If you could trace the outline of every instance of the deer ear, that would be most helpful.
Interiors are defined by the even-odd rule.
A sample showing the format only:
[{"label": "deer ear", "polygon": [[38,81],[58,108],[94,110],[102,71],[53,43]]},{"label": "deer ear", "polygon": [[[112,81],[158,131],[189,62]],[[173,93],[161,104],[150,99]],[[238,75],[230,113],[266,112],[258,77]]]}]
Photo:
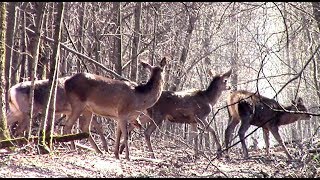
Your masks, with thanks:
[{"label": "deer ear", "polygon": [[163,67],[167,64],[166,56],[165,58],[164,56],[160,63],[160,66]]},{"label": "deer ear", "polygon": [[300,96],[297,100],[297,104],[303,104],[303,101],[301,97]]},{"label": "deer ear", "polygon": [[143,67],[144,68],[149,69],[151,71],[152,70],[152,66],[148,63],[143,61],[140,61],[140,62]]},{"label": "deer ear", "polygon": [[232,69],[229,70],[229,71],[222,75],[225,79],[226,78],[230,77],[231,73],[232,73]]}]

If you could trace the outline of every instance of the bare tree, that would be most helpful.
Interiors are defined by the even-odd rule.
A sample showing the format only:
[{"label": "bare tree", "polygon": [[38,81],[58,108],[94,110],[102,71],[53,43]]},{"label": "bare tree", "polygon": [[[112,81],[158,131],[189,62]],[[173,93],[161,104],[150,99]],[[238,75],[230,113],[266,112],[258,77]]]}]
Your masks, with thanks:
[{"label": "bare tree", "polygon": [[183,68],[187,60],[189,49],[190,44],[191,42],[192,34],[195,28],[195,24],[198,17],[198,12],[199,10],[197,6],[197,2],[192,2],[192,5],[184,4],[188,18],[188,24],[186,32],[186,36],[185,37],[183,45],[182,43],[182,48],[181,55],[179,59],[180,67],[175,78],[174,79],[173,84],[170,89],[170,90],[174,91],[178,90],[180,85],[181,79],[180,77],[183,72],[184,68]]},{"label": "bare tree", "polygon": [[5,43],[6,37],[6,29],[7,31],[6,22],[6,2],[1,2],[0,5],[0,25],[1,29],[0,34],[0,63],[1,61],[0,70],[0,105],[1,111],[0,130],[0,140],[8,139],[10,136],[7,127],[6,111],[5,96],[6,91],[5,88],[6,81],[5,76],[5,65],[6,61],[5,57],[6,53]]},{"label": "bare tree", "polygon": [[116,29],[114,39],[114,55],[113,53],[114,59],[115,69],[118,74],[121,75],[122,73],[122,21],[121,6],[121,2],[113,2],[113,4],[116,10],[115,13],[115,27]]},{"label": "bare tree", "polygon": [[[55,30],[54,37],[55,43],[53,47],[53,58],[50,62],[49,84],[51,84],[50,90],[48,93],[47,106],[44,111],[44,118],[41,122],[40,128],[39,131],[39,138],[40,136],[38,143],[45,151],[50,152],[50,149],[52,149],[52,136],[54,127],[55,117],[56,91],[57,93],[57,84],[59,68],[60,56],[60,46],[61,32],[61,28],[63,17],[64,8],[64,4],[63,2],[59,2],[57,8],[58,13],[57,14],[55,22]],[[46,145],[46,134],[49,134],[48,132],[46,132],[47,127],[50,127],[50,135],[51,136],[50,140],[49,149]]]},{"label": "bare tree", "polygon": [[[6,78],[6,85],[5,87],[6,91],[11,87],[12,69],[12,60],[17,57],[13,55],[17,53],[15,53],[13,52],[14,46],[14,36],[16,24],[16,12],[15,7],[16,9],[17,2],[9,2],[8,4],[8,8],[7,25],[8,29],[10,29],[11,30],[6,33],[6,45],[7,43],[6,52],[6,61],[5,74],[7,74]],[[6,94],[6,102],[9,102],[7,100],[7,92]],[[5,104],[8,105],[7,103]]]},{"label": "bare tree", "polygon": [[141,32],[140,29],[141,13],[142,3],[140,2],[136,2],[136,5],[134,11],[134,30],[133,34],[131,60],[132,60],[131,65],[131,80],[135,81],[136,83],[138,76],[138,60],[137,62],[138,57],[138,53],[140,37]]},{"label": "bare tree", "polygon": [[35,45],[32,50],[33,61],[33,65],[31,71],[31,78],[32,84],[31,82],[30,101],[30,122],[29,126],[28,139],[29,139],[31,135],[31,131],[33,119],[33,112],[34,92],[34,81],[36,78],[37,67],[38,61],[39,47],[40,49],[41,34],[43,22],[44,12],[46,7],[46,3],[45,3],[39,2],[41,3],[36,3],[34,4],[38,7],[36,9],[38,10],[36,14],[37,14],[36,21],[36,32]]}]

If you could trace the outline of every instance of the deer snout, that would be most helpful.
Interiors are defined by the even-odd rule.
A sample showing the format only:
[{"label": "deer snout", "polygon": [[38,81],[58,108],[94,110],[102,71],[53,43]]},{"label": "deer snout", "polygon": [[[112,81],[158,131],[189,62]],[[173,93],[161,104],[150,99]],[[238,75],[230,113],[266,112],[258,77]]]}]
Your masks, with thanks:
[{"label": "deer snout", "polygon": [[304,120],[310,120],[312,116],[309,114],[303,114],[303,116],[299,119]]},{"label": "deer snout", "polygon": [[306,114],[307,116],[306,120],[307,118],[307,120],[311,119],[312,116],[308,114]]}]

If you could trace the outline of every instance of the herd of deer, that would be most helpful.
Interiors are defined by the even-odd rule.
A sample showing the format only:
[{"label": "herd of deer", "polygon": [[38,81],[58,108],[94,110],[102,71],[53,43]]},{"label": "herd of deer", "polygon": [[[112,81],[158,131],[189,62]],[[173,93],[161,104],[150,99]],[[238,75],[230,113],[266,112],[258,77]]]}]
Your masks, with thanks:
[{"label": "herd of deer", "polygon": [[[141,128],[141,125],[149,123],[144,133],[148,148],[152,158],[155,158],[150,139],[151,134],[156,128],[161,126],[163,121],[166,120],[177,123],[186,123],[190,124],[192,130],[196,130],[198,124],[211,133],[216,145],[218,158],[222,155],[221,145],[214,131],[210,126],[207,119],[212,110],[212,106],[215,105],[223,91],[231,89],[227,84],[227,80],[231,74],[231,68],[228,72],[213,77],[210,84],[207,89],[203,90],[182,91],[178,92],[168,91],[163,91],[164,83],[164,69],[167,63],[166,58],[162,58],[159,66],[152,66],[145,62],[141,62],[143,67],[150,70],[151,74],[147,83],[139,85],[134,82],[123,80],[117,80],[93,74],[85,73],[79,73],[72,76],[64,77],[58,79],[55,114],[60,115],[64,114],[68,117],[63,132],[65,134],[71,134],[71,130],[77,119],[79,119],[79,128],[84,132],[90,133],[90,124],[97,128],[105,150],[108,151],[107,143],[103,135],[103,130],[95,120],[91,121],[93,113],[99,115],[113,119],[117,121],[116,140],[114,153],[116,158],[119,159],[119,154],[125,149],[125,158],[129,160],[128,135],[135,127]],[[281,106],[277,101],[262,96],[258,94],[245,91],[233,91],[228,97],[227,101],[230,117],[228,126],[225,132],[225,142],[226,150],[228,150],[230,138],[237,124],[241,122],[240,128],[238,132],[242,146],[244,158],[248,158],[248,151],[244,140],[246,132],[251,125],[262,127],[263,129],[267,155],[269,155],[269,139],[268,135],[270,131],[283,148],[288,158],[292,159],[279,133],[278,129],[280,125],[292,123],[298,120],[305,120],[310,119],[310,115],[303,113],[307,110],[301,98],[286,107]],[[11,87],[8,94],[9,108],[7,115],[8,127],[15,136],[20,135],[29,130],[29,115],[30,109],[29,100],[29,96],[31,88],[31,81],[26,81],[17,84]],[[34,109],[33,111],[35,115],[41,113],[45,105],[46,95],[49,89],[49,80],[35,80],[34,101]],[[88,140],[96,152],[102,153],[90,134]],[[197,136],[194,134],[195,148],[195,153],[198,152]],[[13,124],[18,124],[17,128],[13,131]],[[120,137],[124,137],[122,143],[120,143]],[[71,143],[71,148],[75,148],[74,143]]]}]

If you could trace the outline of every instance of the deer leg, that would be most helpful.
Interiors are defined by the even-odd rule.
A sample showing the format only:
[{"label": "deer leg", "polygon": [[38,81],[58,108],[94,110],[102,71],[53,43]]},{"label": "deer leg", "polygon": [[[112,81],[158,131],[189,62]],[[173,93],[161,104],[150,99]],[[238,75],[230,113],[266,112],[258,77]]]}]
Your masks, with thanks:
[{"label": "deer leg", "polygon": [[[52,114],[48,114],[48,120],[45,128],[46,136],[46,137],[50,137],[51,133],[51,127],[52,129],[53,134],[54,132],[54,124],[52,127],[52,121],[57,120],[55,119],[57,118],[53,119]],[[56,118],[56,115],[55,116]]]},{"label": "deer leg", "polygon": [[[159,122],[155,121],[155,122],[152,121],[147,127],[145,131],[144,132],[145,138],[151,158],[154,158],[155,160],[155,157],[151,142],[150,138],[152,133],[154,132],[158,125],[159,129],[160,128],[162,124],[162,120]],[[159,119],[161,119],[160,117]]]},{"label": "deer leg", "polygon": [[278,142],[282,147],[286,154],[288,158],[289,159],[291,160],[292,158],[285,145],[283,142],[283,141],[279,133],[278,128],[277,126],[273,126],[275,127],[271,127],[270,130],[273,135]]},{"label": "deer leg", "polygon": [[[116,160],[117,159],[119,159],[119,146],[121,135],[120,120],[118,120],[116,132],[116,140],[114,152]],[[126,146],[125,143],[124,146]]]},{"label": "deer leg", "polygon": [[26,120],[28,119],[24,119],[21,121],[17,121],[17,125],[18,125],[14,132],[13,131],[13,135],[17,137],[18,136],[23,136],[23,134],[25,131],[29,131],[27,129],[29,121]]},{"label": "deer leg", "polygon": [[104,133],[102,128],[102,124],[100,124],[98,123],[96,118],[93,118],[91,122],[91,127],[94,127],[97,131],[101,139],[103,147],[106,152],[108,152],[108,148],[107,141],[104,136]]},{"label": "deer leg", "polygon": [[123,136],[124,134],[124,140],[125,148],[126,152],[125,157],[127,160],[131,160],[129,158],[129,152],[128,139],[129,137],[127,128],[128,126],[127,127],[127,123],[126,121],[125,125],[120,126],[122,127],[122,131],[121,129]]},{"label": "deer leg", "polygon": [[244,121],[246,120],[242,121],[241,125],[239,129],[238,135],[239,135],[243,151],[243,155],[246,160],[248,157],[248,151],[245,141],[245,134],[248,129],[250,126],[250,125],[249,121]]},{"label": "deer leg", "polygon": [[198,151],[198,138],[197,127],[197,123],[192,123],[190,124],[192,133],[192,138],[194,141],[194,149],[195,157],[197,157],[199,152]]},{"label": "deer leg", "polygon": [[225,141],[226,153],[228,157],[229,155],[229,147],[230,143],[229,140],[230,142],[230,137],[233,137],[233,135],[232,135],[236,126],[239,122],[240,121],[234,120],[232,117],[231,122],[230,120],[226,130],[225,131]]},{"label": "deer leg", "polygon": [[95,150],[98,153],[103,154],[102,152],[97,145],[94,140],[91,134],[90,127],[91,122],[92,118],[92,113],[89,111],[85,111],[84,113],[83,111],[83,116],[80,116],[79,118],[80,130],[81,128],[82,132],[86,132],[90,134],[89,135],[88,139],[91,145]]},{"label": "deer leg", "polygon": [[[84,106],[80,104],[80,106],[75,106],[72,108],[72,112],[69,118],[66,122],[63,132],[63,134],[71,134],[72,126],[73,126],[80,115],[82,111]],[[71,149],[75,150],[75,146],[74,141],[71,141]]]},{"label": "deer leg", "polygon": [[[9,112],[7,118],[7,126],[9,130],[10,128],[12,136],[16,136],[23,135],[23,131],[26,130],[26,126],[29,121],[27,119],[24,115],[25,114],[19,113]],[[15,130],[14,131],[13,127],[12,127],[16,122],[17,126]]]},{"label": "deer leg", "polygon": [[265,142],[266,148],[266,155],[269,156],[270,155],[269,152],[269,145],[270,147],[269,140],[269,130],[267,129],[263,129],[263,137]]},{"label": "deer leg", "polygon": [[128,160],[130,160],[129,157],[128,138],[127,124],[127,120],[119,119],[117,125],[116,143],[115,146],[115,155],[117,159],[119,159],[119,155],[120,141],[121,135],[123,135],[124,141],[123,139],[123,143],[125,146],[125,152],[126,150],[125,158]]},{"label": "deer leg", "polygon": [[[128,130],[128,134],[131,134],[131,132],[135,127],[130,123],[129,122],[129,126],[127,130]],[[120,146],[120,151],[119,149],[120,153],[121,155],[125,147],[125,144],[122,142]]]},{"label": "deer leg", "polygon": [[[18,136],[19,134],[26,137],[29,135],[29,131],[31,131],[30,135],[32,133],[32,129],[36,124],[36,120],[37,116],[35,115],[33,115],[33,119],[31,119],[29,114],[27,114],[23,113],[22,118],[25,118],[21,120],[20,123],[18,121],[18,128],[16,130]],[[30,121],[32,121],[31,123],[30,125]],[[31,126],[33,127],[30,127]]]},{"label": "deer leg", "polygon": [[207,130],[211,133],[214,140],[217,146],[217,157],[220,158],[221,156],[221,145],[218,138],[215,133],[215,132],[211,126],[209,124],[206,119],[203,119],[202,122],[204,126],[203,128],[207,128]]}]

